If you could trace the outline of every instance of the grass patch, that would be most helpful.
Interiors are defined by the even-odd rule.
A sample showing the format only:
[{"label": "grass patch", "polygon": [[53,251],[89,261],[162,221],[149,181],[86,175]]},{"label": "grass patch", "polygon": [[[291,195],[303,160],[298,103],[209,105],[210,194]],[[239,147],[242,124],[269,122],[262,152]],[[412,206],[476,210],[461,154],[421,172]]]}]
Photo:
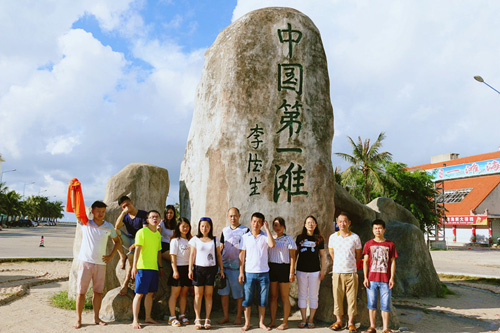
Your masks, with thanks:
[{"label": "grass patch", "polygon": [[[54,294],[51,299],[51,305],[58,308],[69,310],[76,310],[76,301],[68,297],[68,292],[66,291],[61,291],[59,292]],[[91,310],[93,309],[91,296],[87,293],[85,300],[84,310]]]},{"label": "grass patch", "polygon": [[443,283],[441,283],[441,288],[437,295],[435,295],[439,298],[444,298],[448,295],[455,295],[456,293],[451,290]]},{"label": "grass patch", "polygon": [[500,279],[491,278],[487,278],[470,276],[462,275],[442,274],[438,274],[439,278],[454,281],[471,282],[469,283],[487,284],[496,286],[500,286]]}]

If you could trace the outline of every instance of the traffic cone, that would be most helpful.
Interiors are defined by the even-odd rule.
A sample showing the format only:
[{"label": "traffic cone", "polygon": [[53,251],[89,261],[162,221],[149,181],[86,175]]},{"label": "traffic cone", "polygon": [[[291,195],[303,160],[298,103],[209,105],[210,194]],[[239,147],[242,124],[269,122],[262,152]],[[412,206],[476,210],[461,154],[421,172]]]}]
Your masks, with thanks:
[{"label": "traffic cone", "polygon": [[41,238],[40,242],[39,247],[44,247],[44,236],[41,236]]}]

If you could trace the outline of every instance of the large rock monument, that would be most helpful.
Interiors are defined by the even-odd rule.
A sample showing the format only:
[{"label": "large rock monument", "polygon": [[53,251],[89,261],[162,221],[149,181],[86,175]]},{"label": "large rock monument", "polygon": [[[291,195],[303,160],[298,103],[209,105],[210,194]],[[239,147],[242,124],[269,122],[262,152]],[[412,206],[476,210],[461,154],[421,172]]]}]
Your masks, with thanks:
[{"label": "large rock monument", "polygon": [[286,220],[288,233],[295,235],[302,229],[305,218],[311,214],[316,215],[323,233],[330,234],[333,218],[334,183],[331,156],[331,146],[333,135],[333,114],[329,93],[330,89],[327,62],[319,31],[307,16],[291,8],[265,8],[248,13],[223,30],[206,53],[203,74],[196,93],[193,118],[184,158],[181,167],[180,186],[181,214],[190,218],[195,229],[201,216],[210,216],[215,224],[215,231],[218,235],[226,223],[226,211],[234,205],[242,212],[241,223],[248,225],[253,212],[259,211],[265,214],[268,220],[280,215]]}]

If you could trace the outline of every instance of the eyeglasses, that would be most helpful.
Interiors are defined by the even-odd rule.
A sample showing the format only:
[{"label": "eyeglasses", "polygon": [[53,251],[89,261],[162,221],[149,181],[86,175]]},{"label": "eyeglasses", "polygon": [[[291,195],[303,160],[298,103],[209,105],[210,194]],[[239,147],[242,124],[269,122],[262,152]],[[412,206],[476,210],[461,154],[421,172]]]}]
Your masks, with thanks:
[{"label": "eyeglasses", "polygon": [[206,221],[211,222],[213,221],[209,218],[207,217],[203,217],[199,220],[202,221]]}]

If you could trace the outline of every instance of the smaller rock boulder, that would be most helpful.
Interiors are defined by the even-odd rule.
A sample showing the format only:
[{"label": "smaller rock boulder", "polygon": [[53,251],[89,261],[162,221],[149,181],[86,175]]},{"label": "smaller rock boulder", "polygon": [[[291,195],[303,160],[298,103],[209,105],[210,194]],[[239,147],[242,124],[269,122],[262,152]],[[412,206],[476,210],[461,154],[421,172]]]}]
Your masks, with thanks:
[{"label": "smaller rock boulder", "polygon": [[101,308],[100,313],[100,318],[105,321],[132,321],[133,319],[132,305],[133,301],[135,295],[133,291],[129,289],[126,295],[120,295],[120,287],[119,287],[108,291],[108,292],[103,299]]}]

